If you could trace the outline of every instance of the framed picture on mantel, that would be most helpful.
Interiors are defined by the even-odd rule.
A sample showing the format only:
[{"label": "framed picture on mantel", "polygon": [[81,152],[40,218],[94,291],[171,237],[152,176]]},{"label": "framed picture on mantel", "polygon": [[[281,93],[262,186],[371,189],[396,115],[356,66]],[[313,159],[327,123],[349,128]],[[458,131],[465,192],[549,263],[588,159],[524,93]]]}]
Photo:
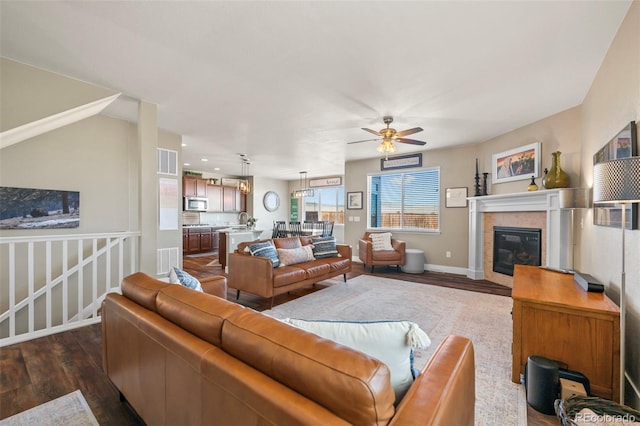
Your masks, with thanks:
[{"label": "framed picture on mantel", "polygon": [[531,144],[523,146],[499,153],[492,156],[492,167],[491,174],[493,184],[520,180],[530,179],[533,175],[537,179],[540,175],[540,143],[536,142]]}]

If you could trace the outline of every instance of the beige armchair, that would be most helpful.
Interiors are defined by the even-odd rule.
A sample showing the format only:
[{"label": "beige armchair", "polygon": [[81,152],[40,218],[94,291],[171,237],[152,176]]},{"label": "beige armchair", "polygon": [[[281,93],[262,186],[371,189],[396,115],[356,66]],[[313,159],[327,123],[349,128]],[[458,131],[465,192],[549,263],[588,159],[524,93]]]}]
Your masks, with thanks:
[{"label": "beige armchair", "polygon": [[359,259],[363,262],[365,269],[367,265],[371,265],[371,272],[373,273],[375,265],[395,265],[399,271],[400,266],[405,265],[405,250],[406,246],[405,242],[391,238],[391,246],[394,250],[374,250],[372,241],[370,235],[375,233],[369,232],[365,232],[364,236],[359,241]]}]

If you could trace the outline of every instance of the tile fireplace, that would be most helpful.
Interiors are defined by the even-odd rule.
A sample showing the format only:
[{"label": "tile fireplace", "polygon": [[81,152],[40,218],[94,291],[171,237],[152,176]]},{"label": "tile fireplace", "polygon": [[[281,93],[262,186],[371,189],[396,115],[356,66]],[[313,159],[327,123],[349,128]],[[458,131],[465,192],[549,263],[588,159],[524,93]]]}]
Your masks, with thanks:
[{"label": "tile fireplace", "polygon": [[519,264],[537,266],[541,266],[541,229],[495,226],[493,229],[493,259],[492,261],[493,271],[507,275],[513,276],[514,269],[514,265]]},{"label": "tile fireplace", "polygon": [[[469,197],[469,261],[467,276],[473,279],[486,279],[511,286],[511,277],[504,274],[505,280],[493,279],[491,275],[502,275],[492,271],[493,255],[493,226],[531,227],[541,229],[540,248],[540,264],[551,268],[564,269],[569,267],[573,247],[570,243],[570,212],[559,208],[559,189],[552,189],[530,192],[473,197]],[[491,243],[491,247],[487,247],[486,243]]]}]

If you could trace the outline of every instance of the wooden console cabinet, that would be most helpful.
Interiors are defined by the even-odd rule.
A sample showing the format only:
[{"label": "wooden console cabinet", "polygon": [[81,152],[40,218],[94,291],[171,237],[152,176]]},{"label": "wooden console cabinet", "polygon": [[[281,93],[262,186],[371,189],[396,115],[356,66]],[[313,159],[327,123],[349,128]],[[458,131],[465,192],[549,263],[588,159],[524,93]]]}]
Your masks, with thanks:
[{"label": "wooden console cabinet", "polygon": [[603,293],[585,292],[574,280],[574,276],[531,266],[515,265],[512,294],[513,302],[513,316],[512,381],[519,383],[529,355],[537,355],[565,363],[568,369],[580,372],[589,379],[593,395],[619,402],[620,334],[620,312],[618,306]]}]

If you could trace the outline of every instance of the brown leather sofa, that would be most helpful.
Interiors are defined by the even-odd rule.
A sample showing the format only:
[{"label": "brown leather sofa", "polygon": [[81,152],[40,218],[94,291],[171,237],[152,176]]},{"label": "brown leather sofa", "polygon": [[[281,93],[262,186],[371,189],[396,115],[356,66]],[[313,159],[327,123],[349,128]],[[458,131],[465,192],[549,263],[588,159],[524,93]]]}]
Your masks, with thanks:
[{"label": "brown leather sofa", "polygon": [[166,284],[139,272],[125,278],[121,286],[122,294],[112,293],[106,296],[102,308],[103,367],[111,381],[147,425],[316,425],[474,425],[475,378],[473,345],[467,338],[451,335],[444,339],[400,403],[394,406],[394,395],[388,368],[379,361],[364,354],[294,327],[230,301],[173,284]]},{"label": "brown leather sofa", "polygon": [[405,256],[406,242],[392,238],[391,243],[393,250],[374,251],[370,235],[374,232],[365,232],[364,236],[359,240],[358,253],[360,260],[363,262],[365,269],[367,265],[371,266],[371,271],[373,274],[375,265],[396,265],[398,269],[401,266],[405,264]]},{"label": "brown leather sofa", "polygon": [[299,237],[280,238],[240,243],[235,252],[229,255],[228,276],[228,284],[230,288],[236,289],[239,297],[239,292],[243,291],[266,298],[271,298],[271,306],[275,296],[337,276],[343,275],[346,282],[346,274],[351,271],[352,263],[352,251],[349,245],[336,244],[336,247],[340,257],[324,258],[297,264],[274,268],[268,258],[253,256],[245,250],[248,245],[272,240],[276,248],[290,249],[312,244],[312,237],[301,236]]}]

